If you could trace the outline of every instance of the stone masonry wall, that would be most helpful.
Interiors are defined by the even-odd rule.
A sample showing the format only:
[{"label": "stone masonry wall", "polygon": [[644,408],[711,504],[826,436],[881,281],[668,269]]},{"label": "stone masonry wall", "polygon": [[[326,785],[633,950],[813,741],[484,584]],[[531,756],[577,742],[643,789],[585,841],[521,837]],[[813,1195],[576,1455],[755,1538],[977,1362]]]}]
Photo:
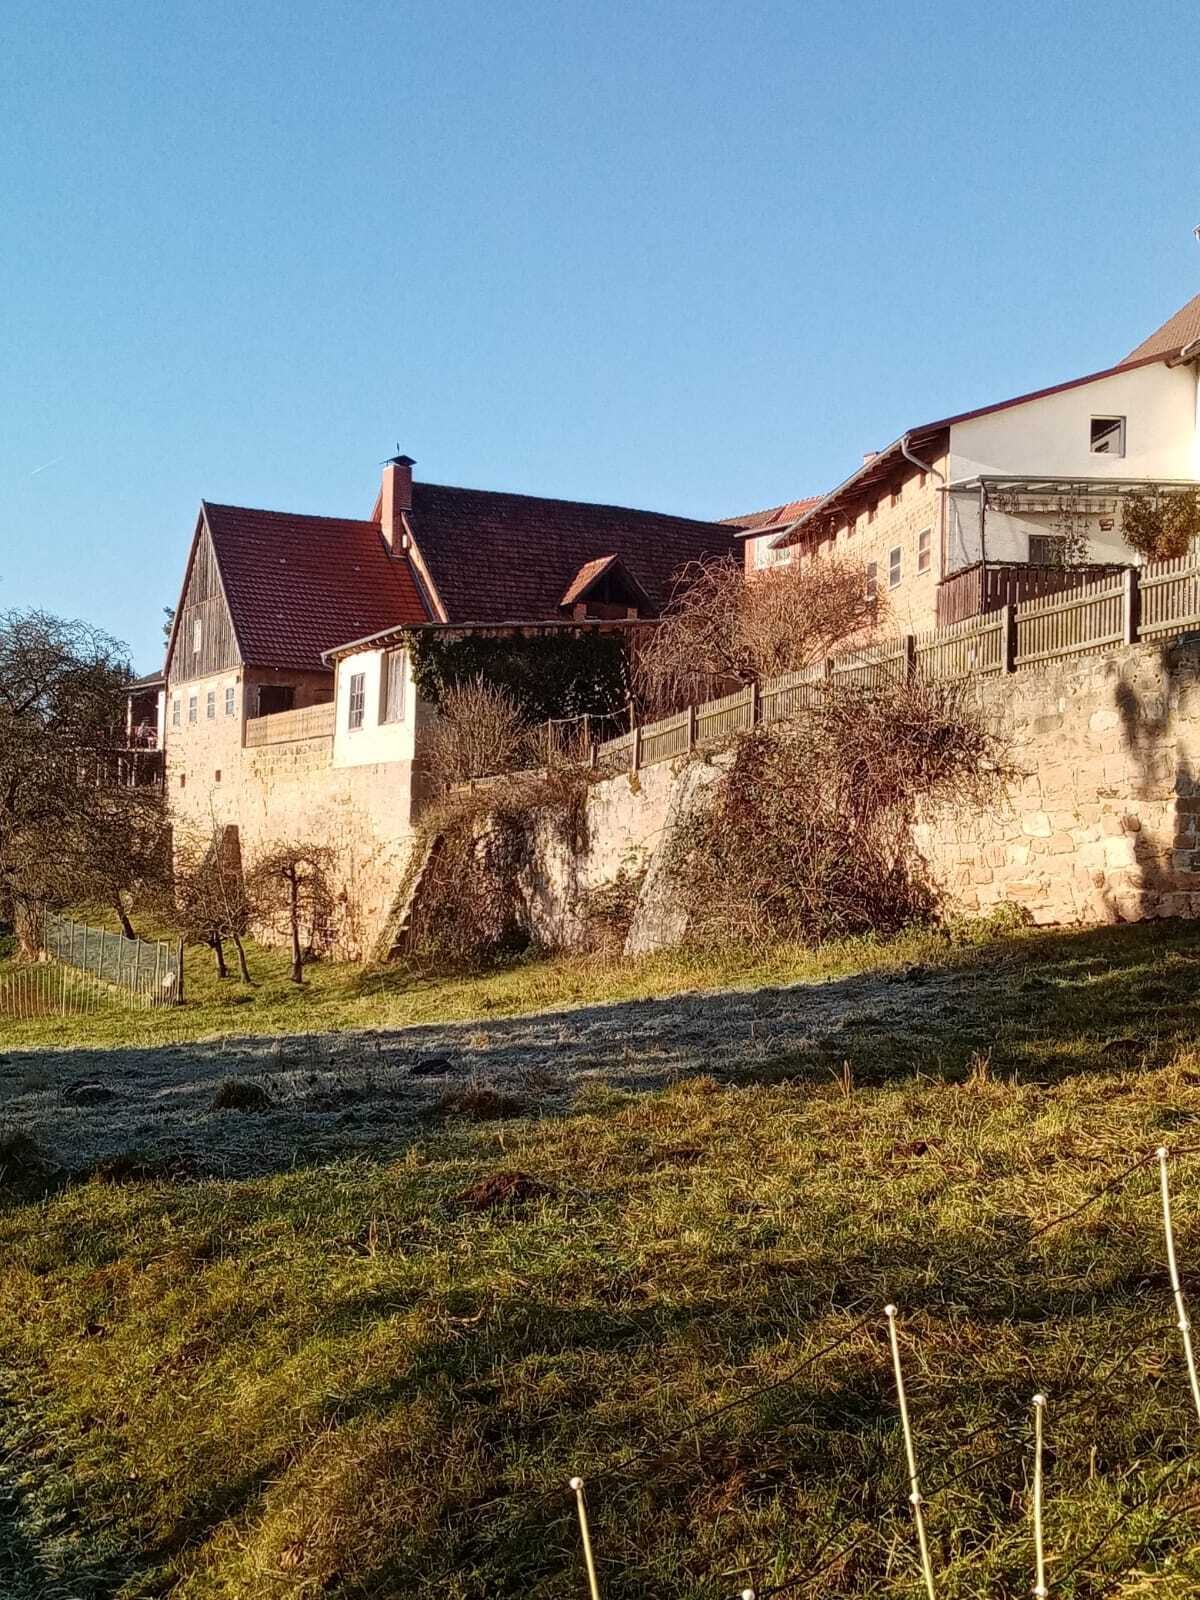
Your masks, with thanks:
[{"label": "stone masonry wall", "polygon": [[319,843],[334,852],[330,876],[337,903],[334,950],[340,957],[355,958],[367,955],[382,929],[403,877],[412,840],[412,766],[408,761],[335,768],[331,765],[331,741],[325,737],[243,750],[232,740],[221,758],[227,763],[219,785],[178,787],[178,754],[174,768],[168,746],[168,793],[175,827],[209,838],[217,827],[236,826],[245,866],[249,869],[274,843]]},{"label": "stone masonry wall", "polygon": [[[984,915],[1005,901],[1020,905],[1039,923],[1098,923],[1200,913],[1200,637],[1169,645],[1140,645],[977,683],[969,692],[1006,735],[1018,777],[989,811],[928,816],[916,829],[915,840],[950,911]],[[544,839],[533,874],[535,923],[549,943],[569,946],[580,937],[587,894],[612,881],[620,870],[647,873],[630,949],[653,949],[680,934],[657,865],[673,819],[703,788],[688,764],[663,763],[636,776],[621,775],[594,786],[588,801],[588,848],[573,858],[558,839]]]},{"label": "stone masonry wall", "polygon": [[1166,645],[1142,644],[1099,656],[1077,657],[1050,667],[981,682],[974,693],[1009,738],[1012,759],[1023,775],[1011,786],[1006,802],[987,814],[933,818],[917,829],[917,843],[955,906],[982,913],[1007,900],[1024,906],[1040,923],[1087,923],[1200,914],[1200,640]]}]

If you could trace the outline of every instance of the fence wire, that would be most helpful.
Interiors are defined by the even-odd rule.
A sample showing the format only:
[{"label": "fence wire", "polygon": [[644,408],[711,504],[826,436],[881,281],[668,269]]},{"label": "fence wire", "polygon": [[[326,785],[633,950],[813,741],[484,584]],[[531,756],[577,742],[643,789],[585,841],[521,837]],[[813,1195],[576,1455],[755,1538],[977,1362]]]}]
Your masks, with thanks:
[{"label": "fence wire", "polygon": [[[674,1447],[690,1439],[698,1445],[701,1433],[721,1418],[791,1385],[818,1363],[882,1320],[876,1309],[853,1320],[846,1329],[775,1378],[695,1416],[688,1424],[645,1447],[610,1459],[588,1475],[589,1489],[619,1476],[621,1492],[642,1487],[655,1467],[671,1459]],[[1017,1417],[992,1416],[942,1449],[922,1450],[922,1472],[930,1481],[924,1497],[932,1499],[976,1472],[1029,1450],[1027,1413]],[[1099,1422],[1133,1356],[1169,1338],[1171,1324],[1165,1317],[1130,1342],[1117,1333],[1053,1397],[1053,1419],[1083,1418],[1094,1413]],[[759,1600],[813,1591],[832,1568],[880,1536],[877,1526],[863,1527],[864,1511],[855,1505],[827,1530],[809,1561],[779,1581],[750,1591]],[[1052,1575],[1052,1589],[1057,1591],[1099,1555],[1138,1511],[1157,1502],[1193,1462],[1187,1453],[1164,1469],[1136,1499],[1124,1506],[1072,1562]],[[1013,1264],[1036,1242],[1102,1203],[1157,1160],[1152,1150],[1128,1164],[1075,1205],[1051,1218],[990,1259],[994,1265]],[[981,1458],[956,1466],[964,1448],[986,1431],[1008,1439]],[[1190,1501],[1167,1510],[1137,1548],[1144,1549],[1187,1509],[1196,1509]],[[533,1499],[527,1513],[536,1517],[562,1498],[566,1489],[559,1483]],[[1172,1159],[1200,1155],[1200,1146],[1175,1147]],[[1187,1476],[1183,1492],[1190,1496],[1194,1478]],[[843,1537],[855,1528],[861,1530],[846,1542]]]}]

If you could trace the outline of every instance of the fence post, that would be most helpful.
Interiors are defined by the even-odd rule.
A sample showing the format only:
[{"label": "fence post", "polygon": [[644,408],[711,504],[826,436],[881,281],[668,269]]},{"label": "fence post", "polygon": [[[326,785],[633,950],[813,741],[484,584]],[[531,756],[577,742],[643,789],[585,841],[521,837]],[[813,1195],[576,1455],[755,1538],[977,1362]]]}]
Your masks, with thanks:
[{"label": "fence post", "polygon": [[697,709],[694,702],[687,707],[687,746],[689,753],[695,749],[697,736]]},{"label": "fence post", "polygon": [[185,996],[184,987],[184,941],[181,937],[177,943],[177,967],[176,1004],[183,1004]]},{"label": "fence post", "polygon": [[1126,645],[1130,645],[1137,641],[1139,628],[1140,594],[1137,569],[1131,566],[1125,569],[1123,576],[1123,603],[1122,607],[1123,623],[1123,640]]},{"label": "fence post", "polygon": [[757,680],[753,680],[749,686],[750,726],[755,727],[761,719],[761,706],[759,686]]},{"label": "fence post", "polygon": [[904,678],[906,682],[914,682],[916,675],[916,639],[914,634],[909,633],[904,636]]},{"label": "fence post", "polygon": [[632,762],[632,771],[636,772],[640,770],[642,757],[642,726],[639,722],[633,729],[633,738],[631,758]]},{"label": "fence post", "polygon": [[1016,654],[1016,633],[1015,626],[1016,614],[1014,608],[1010,603],[1000,609],[1001,655],[1001,670],[1003,674],[1010,674],[1015,670]]}]

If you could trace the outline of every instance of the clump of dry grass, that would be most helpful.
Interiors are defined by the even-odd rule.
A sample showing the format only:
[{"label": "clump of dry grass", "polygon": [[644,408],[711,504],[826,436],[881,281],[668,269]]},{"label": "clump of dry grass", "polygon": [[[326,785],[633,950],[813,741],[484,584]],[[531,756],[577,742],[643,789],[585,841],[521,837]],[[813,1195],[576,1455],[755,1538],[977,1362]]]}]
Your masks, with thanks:
[{"label": "clump of dry grass", "polygon": [[444,1117],[456,1117],[478,1122],[508,1119],[523,1115],[527,1108],[519,1098],[488,1085],[475,1084],[445,1091],[437,1103],[437,1112]]}]

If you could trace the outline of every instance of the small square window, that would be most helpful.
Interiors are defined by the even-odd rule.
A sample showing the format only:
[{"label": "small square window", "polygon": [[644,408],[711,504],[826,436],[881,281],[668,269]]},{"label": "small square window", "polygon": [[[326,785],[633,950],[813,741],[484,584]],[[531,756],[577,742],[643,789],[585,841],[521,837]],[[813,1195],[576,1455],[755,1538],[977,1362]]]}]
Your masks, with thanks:
[{"label": "small square window", "polygon": [[878,592],[878,570],[877,563],[871,561],[866,567],[865,597],[869,600],[876,599]]},{"label": "small square window", "polygon": [[1102,454],[1120,457],[1125,456],[1125,418],[1121,416],[1091,417],[1090,430],[1090,449],[1092,454]]},{"label": "small square window", "polygon": [[917,551],[917,573],[925,573],[930,570],[931,558],[932,529],[926,528],[919,533]]},{"label": "small square window", "polygon": [[181,771],[179,778],[179,787],[182,789],[186,787],[186,773]]},{"label": "small square window", "polygon": [[1029,540],[1029,560],[1031,564],[1048,566],[1061,567],[1066,564],[1067,548],[1067,540],[1065,536],[1042,535],[1030,535]]},{"label": "small square window", "polygon": [[209,720],[214,720],[216,716],[216,690],[209,690],[206,695],[206,718]]},{"label": "small square window", "polygon": [[198,700],[196,694],[190,694],[188,700],[188,720],[189,724],[196,724],[198,715]]},{"label": "small square window", "polygon": [[225,716],[230,717],[235,714],[236,696],[234,685],[228,685],[225,690]]},{"label": "small square window", "polygon": [[365,709],[365,672],[351,674],[349,682],[348,726],[351,731],[363,728]]},{"label": "small square window", "polygon": [[220,783],[222,774],[221,769],[214,769],[214,780],[216,783]]},{"label": "small square window", "polygon": [[889,587],[893,589],[900,585],[902,573],[902,553],[900,547],[894,547],[889,554]]}]

